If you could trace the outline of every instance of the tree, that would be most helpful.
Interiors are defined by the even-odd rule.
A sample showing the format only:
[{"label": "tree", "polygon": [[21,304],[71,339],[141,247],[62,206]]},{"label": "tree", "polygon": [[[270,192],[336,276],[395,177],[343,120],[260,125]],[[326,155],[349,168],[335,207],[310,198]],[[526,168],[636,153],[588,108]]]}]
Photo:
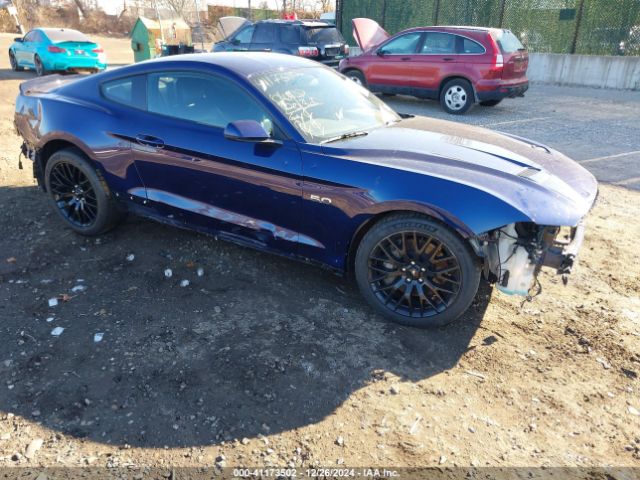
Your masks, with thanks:
[{"label": "tree", "polygon": [[183,18],[188,17],[188,14],[194,12],[196,9],[194,0],[157,0],[159,6],[163,6],[167,8],[173,12],[177,16]]},{"label": "tree", "polygon": [[74,0],[74,2],[80,13],[82,17],[86,17],[86,10],[85,6],[81,0]]}]

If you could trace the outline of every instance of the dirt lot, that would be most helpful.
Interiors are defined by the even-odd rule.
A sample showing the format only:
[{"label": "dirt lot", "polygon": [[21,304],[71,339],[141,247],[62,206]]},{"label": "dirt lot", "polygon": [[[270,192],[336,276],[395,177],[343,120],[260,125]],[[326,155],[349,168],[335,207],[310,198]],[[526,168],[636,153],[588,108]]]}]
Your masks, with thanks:
[{"label": "dirt lot", "polygon": [[[580,263],[568,286],[547,273],[542,278],[543,294],[529,303],[483,288],[471,310],[457,324],[430,332],[390,325],[366,306],[353,285],[321,270],[134,218],[102,238],[82,238],[64,229],[31,178],[30,166],[17,170],[19,140],[12,129],[13,105],[19,82],[32,74],[13,74],[4,53],[0,59],[0,440],[0,466],[45,467],[154,467],[239,466],[355,467],[442,466],[640,466],[640,263],[637,259],[640,234],[640,191],[602,183],[599,201],[591,214]],[[562,98],[563,89],[533,86],[531,96],[504,106],[505,118],[516,106],[522,118],[536,118],[537,98],[549,91]],[[596,123],[623,101],[576,89],[585,109],[597,111]],[[130,58],[127,41],[103,41],[113,63],[126,63]],[[475,108],[464,120],[472,123],[499,122],[500,106],[490,111]],[[594,152],[601,152],[611,136],[586,134]],[[555,132],[566,153],[584,159],[585,153]],[[48,299],[67,294],[67,300],[49,308]],[[0,50],[6,52],[11,36],[1,35]],[[425,103],[395,99],[410,109]],[[640,176],[637,163],[627,173],[628,179]],[[59,338],[50,334],[55,327],[65,328]],[[101,343],[94,342],[95,333],[104,333]],[[174,276],[165,279],[164,269],[171,268]]]}]

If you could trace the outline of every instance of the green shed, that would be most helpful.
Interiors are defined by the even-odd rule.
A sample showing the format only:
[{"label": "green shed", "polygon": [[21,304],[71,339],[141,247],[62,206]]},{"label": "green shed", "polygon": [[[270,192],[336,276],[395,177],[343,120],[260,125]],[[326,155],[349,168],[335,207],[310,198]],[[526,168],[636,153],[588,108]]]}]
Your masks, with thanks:
[{"label": "green shed", "polygon": [[188,24],[182,19],[165,19],[158,21],[143,17],[139,17],[136,22],[131,32],[131,46],[133,50],[135,62],[146,60],[160,55],[161,51],[162,45],[181,45],[192,46],[191,30]]}]

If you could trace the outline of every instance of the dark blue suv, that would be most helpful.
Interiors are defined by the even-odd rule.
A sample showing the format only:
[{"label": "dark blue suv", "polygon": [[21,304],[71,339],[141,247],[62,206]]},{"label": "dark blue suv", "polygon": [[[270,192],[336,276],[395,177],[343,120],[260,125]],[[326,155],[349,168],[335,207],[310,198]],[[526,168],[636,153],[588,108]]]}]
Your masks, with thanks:
[{"label": "dark blue suv", "polygon": [[[348,46],[341,34],[334,25],[318,21],[306,20],[265,20],[254,23],[244,22],[239,25],[235,21],[239,17],[226,17],[219,20],[223,27],[221,31],[228,33],[225,39],[214,44],[212,52],[231,51],[265,51],[302,56],[315,60],[332,67],[337,67],[341,59],[348,56]],[[235,28],[225,28],[225,19],[230,19],[229,26],[234,24]]]}]

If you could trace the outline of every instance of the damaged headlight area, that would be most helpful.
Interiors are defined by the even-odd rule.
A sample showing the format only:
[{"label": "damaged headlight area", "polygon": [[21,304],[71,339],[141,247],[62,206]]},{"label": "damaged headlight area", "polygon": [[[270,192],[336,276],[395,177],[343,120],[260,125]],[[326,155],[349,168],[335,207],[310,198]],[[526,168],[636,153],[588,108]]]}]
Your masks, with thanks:
[{"label": "damaged headlight area", "polygon": [[506,294],[529,296],[537,281],[537,277],[542,267],[554,268],[558,274],[562,275],[565,284],[573,266],[584,237],[584,226],[582,222],[576,227],[542,226],[528,221],[510,224],[482,235],[479,239],[484,257],[484,273],[486,278],[496,283],[498,289]]}]

